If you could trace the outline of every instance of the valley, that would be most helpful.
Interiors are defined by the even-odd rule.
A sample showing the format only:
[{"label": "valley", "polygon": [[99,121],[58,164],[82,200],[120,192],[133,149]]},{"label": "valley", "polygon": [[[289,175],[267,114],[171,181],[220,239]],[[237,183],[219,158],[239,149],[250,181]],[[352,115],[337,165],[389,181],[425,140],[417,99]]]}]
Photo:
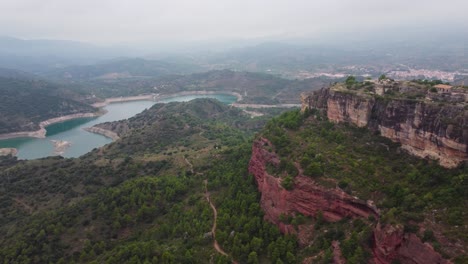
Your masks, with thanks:
[{"label": "valley", "polygon": [[[107,101],[109,105],[103,108],[103,114],[96,118],[88,118],[94,115],[77,114],[69,117],[76,120],[67,121],[64,117],[49,121],[41,122],[41,130],[38,132],[31,132],[17,133],[13,134],[14,139],[6,140],[0,140],[0,148],[15,148],[18,158],[25,159],[30,159],[39,158],[56,155],[53,145],[50,140],[66,141],[72,145],[65,151],[60,154],[65,157],[78,157],[94,149],[110,142],[109,137],[89,133],[89,128],[96,124],[104,122],[115,121],[129,118],[158,102],[163,103],[192,100],[198,96],[205,97],[213,97],[218,99],[227,104],[234,101],[236,97],[220,94],[214,94],[210,95],[191,95],[170,96],[164,99],[158,99],[158,101],[140,101],[148,97],[134,97],[128,98],[130,101],[120,98],[117,100],[112,99]],[[32,137],[37,137],[37,139],[29,138],[24,138],[25,136]],[[3,138],[8,138],[9,135],[4,135]]]},{"label": "valley", "polygon": [[[258,108],[265,116],[253,118],[242,110],[210,99],[155,104],[141,113],[127,119],[97,124],[93,127],[111,132],[118,137],[116,141],[76,158],[49,157],[37,160],[23,161],[8,156],[1,159],[2,192],[0,258],[7,263],[11,259],[38,262],[88,262],[92,260],[107,262],[139,260],[164,263],[197,262],[245,263],[257,261],[295,263],[328,263],[334,259],[355,263],[463,263],[466,259],[466,215],[462,208],[467,207],[465,165],[446,169],[430,158],[422,159],[405,152],[399,144],[361,127],[335,120],[322,105],[328,100],[322,90],[303,95],[303,111],[286,109]],[[364,84],[357,82],[351,85],[359,93]],[[345,107],[349,113],[359,104]],[[364,120],[350,116],[342,120]],[[390,93],[392,97],[404,96]],[[430,90],[430,86],[418,89]]]},{"label": "valley", "polygon": [[468,15],[468,1],[455,0],[437,1],[328,1],[200,0],[196,1],[140,0],[92,1],[22,0],[0,2],[0,264],[417,264],[468,264]]}]

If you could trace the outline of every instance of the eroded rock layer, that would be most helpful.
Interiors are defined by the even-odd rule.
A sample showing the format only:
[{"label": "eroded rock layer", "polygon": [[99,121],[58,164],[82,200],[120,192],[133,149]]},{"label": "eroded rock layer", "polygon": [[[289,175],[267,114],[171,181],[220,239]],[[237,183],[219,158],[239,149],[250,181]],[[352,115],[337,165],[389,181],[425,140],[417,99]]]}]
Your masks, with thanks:
[{"label": "eroded rock layer", "polygon": [[325,88],[313,93],[302,95],[302,109],[317,109],[325,111],[330,121],[335,122],[346,122],[354,124],[360,127],[366,127],[396,142],[400,142],[403,148],[413,155],[424,158],[438,159],[441,165],[448,168],[452,168],[457,166],[468,159],[468,113],[462,105],[452,104],[442,104],[431,102],[406,99],[391,99],[364,94],[353,93],[348,91],[335,90],[331,88]]},{"label": "eroded rock layer", "polygon": [[[364,201],[349,195],[338,188],[326,188],[317,184],[310,178],[299,173],[294,180],[294,187],[290,190],[284,189],[281,185],[281,178],[269,174],[266,169],[268,164],[277,165],[280,161],[278,155],[268,150],[273,147],[267,139],[259,138],[253,144],[252,155],[249,165],[249,172],[254,175],[258,188],[261,194],[261,206],[265,214],[265,220],[269,221],[278,226],[283,233],[297,233],[300,244],[307,245],[312,238],[301,232],[304,227],[300,226],[297,231],[292,225],[287,225],[280,220],[281,214],[292,215],[299,213],[308,216],[316,216],[317,212],[321,211],[325,220],[330,221],[337,221],[345,217],[354,218],[367,218],[372,215],[378,220],[379,212],[371,201]],[[403,228],[399,226],[390,226],[381,227],[379,223],[373,230],[374,242],[372,246],[373,257],[371,263],[382,264],[389,264],[397,260],[403,264],[435,264],[452,263],[442,258],[429,244],[421,241],[416,235],[404,233]]]},{"label": "eroded rock layer", "polygon": [[400,263],[425,263],[430,264],[434,263],[441,264],[452,263],[446,260],[427,243],[423,243],[415,234],[409,233],[404,233],[402,227],[386,226],[383,228],[378,224],[374,231],[374,246],[373,251],[374,257],[373,261],[377,264],[385,264],[390,263],[394,260],[399,260]]},{"label": "eroded rock layer", "polygon": [[267,164],[279,164],[279,159],[276,154],[268,151],[265,147],[271,145],[267,139],[262,138],[254,142],[253,151],[249,166],[249,170],[254,176],[258,185],[258,189],[262,194],[261,205],[265,213],[265,218],[270,221],[279,226],[282,231],[286,233],[294,232],[292,226],[286,225],[280,221],[280,215],[284,213],[288,215],[298,213],[308,216],[315,216],[318,211],[321,211],[325,220],[330,221],[338,221],[345,217],[354,218],[359,217],[366,218],[372,215],[378,218],[378,211],[371,201],[363,201],[347,194],[339,188],[332,189],[326,188],[317,184],[309,177],[305,176],[300,173],[295,178],[294,188],[289,191],[285,189],[281,186],[281,179],[267,173],[266,168]]}]

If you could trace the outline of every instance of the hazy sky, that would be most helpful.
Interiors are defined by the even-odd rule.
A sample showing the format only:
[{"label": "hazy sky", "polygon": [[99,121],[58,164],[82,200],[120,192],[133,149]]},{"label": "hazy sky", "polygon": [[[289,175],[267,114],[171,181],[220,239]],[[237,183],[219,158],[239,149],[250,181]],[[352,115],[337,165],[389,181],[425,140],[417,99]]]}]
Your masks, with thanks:
[{"label": "hazy sky", "polygon": [[354,32],[369,31],[381,28],[399,28],[405,26],[412,30],[426,29],[433,27],[443,28],[457,25],[468,29],[468,19],[466,13],[468,6],[468,0],[363,0],[0,0],[0,35],[27,38],[68,39],[99,43],[122,43],[170,41],[200,41],[222,39],[240,39],[271,37],[280,38],[318,36],[331,32]]}]

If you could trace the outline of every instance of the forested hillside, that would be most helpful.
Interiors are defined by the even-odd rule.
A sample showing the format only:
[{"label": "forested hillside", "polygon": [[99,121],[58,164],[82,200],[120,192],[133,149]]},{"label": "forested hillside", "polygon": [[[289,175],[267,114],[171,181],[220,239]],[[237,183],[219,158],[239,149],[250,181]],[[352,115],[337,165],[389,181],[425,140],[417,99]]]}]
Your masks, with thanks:
[{"label": "forested hillside", "polygon": [[[343,124],[331,124],[319,112],[290,111],[268,122],[263,132],[251,138],[265,123],[265,118],[251,118],[239,110],[209,99],[200,99],[185,103],[158,104],[131,119],[98,125],[120,134],[117,141],[76,159],[50,158],[21,162],[11,157],[2,158],[0,164],[0,262],[37,263],[51,262],[68,263],[229,263],[233,260],[243,263],[328,263],[334,258],[342,258],[351,263],[366,263],[380,259],[405,263],[411,258],[451,259],[455,263],[466,262],[466,214],[463,210],[467,205],[465,167],[447,170],[430,161],[418,159],[405,154],[398,145],[366,130]],[[403,250],[412,245],[420,245],[421,254],[379,256],[384,243],[396,243],[396,250]],[[214,223],[213,212],[208,200],[217,208],[217,225],[214,236],[211,232]],[[220,253],[213,246],[214,237],[227,256]],[[268,158],[263,172],[259,153]],[[394,250],[394,244],[385,244],[388,250]],[[384,240],[389,233],[393,240]]]},{"label": "forested hillside", "polygon": [[75,85],[79,83],[81,91],[88,94],[93,94],[101,98],[136,95],[148,93],[163,94],[171,94],[184,91],[221,91],[236,92],[244,96],[242,103],[276,104],[279,103],[294,103],[298,104],[300,101],[299,96],[301,92],[318,89],[329,84],[333,80],[326,78],[313,78],[305,80],[288,80],[274,75],[262,73],[240,72],[229,70],[218,70],[206,72],[180,75],[171,74],[156,77],[134,78],[106,78],[79,80],[61,80],[66,83]]},{"label": "forested hillside", "polygon": [[80,95],[75,92],[31,75],[14,71],[6,71],[4,69],[0,75],[0,134],[12,132],[38,130],[40,122],[48,119],[71,114],[95,112],[96,109],[82,102],[84,96]]},{"label": "forested hillside", "polygon": [[[254,181],[247,171],[251,145],[248,139],[258,125],[251,125],[256,122],[264,123],[263,119],[252,119],[239,110],[228,107],[214,100],[203,99],[189,102],[158,105],[123,123],[128,123],[128,129],[118,141],[77,159],[48,158],[31,161],[16,161],[12,158],[4,158],[1,164],[0,177],[2,181],[0,196],[1,211],[0,228],[0,262],[39,263],[49,262],[72,263],[102,262],[107,263],[207,263],[211,260],[217,263],[229,263],[231,258],[241,263],[257,263],[260,259],[275,262],[280,259],[287,263],[296,263],[296,241],[294,237],[281,235],[276,227],[264,221]],[[218,212],[216,238],[220,245],[229,255],[225,256],[214,251],[211,230],[213,223],[213,212],[206,199],[205,180],[210,197]]]},{"label": "forested hillside", "polygon": [[[366,129],[344,124],[330,123],[324,114],[313,109],[305,112],[291,111],[271,120],[255,141],[249,170],[255,174],[262,197],[262,206],[269,220],[289,232],[298,232],[300,239],[306,246],[309,257],[314,255],[316,263],[327,263],[336,252],[330,252],[329,247],[333,243],[341,245],[341,253],[348,263],[448,263],[444,259],[450,259],[455,263],[467,263],[467,232],[468,216],[464,209],[468,206],[467,166],[462,165],[454,169],[445,169],[432,160],[421,159],[410,156],[399,145]],[[313,235],[302,231],[308,226],[314,228]]]}]

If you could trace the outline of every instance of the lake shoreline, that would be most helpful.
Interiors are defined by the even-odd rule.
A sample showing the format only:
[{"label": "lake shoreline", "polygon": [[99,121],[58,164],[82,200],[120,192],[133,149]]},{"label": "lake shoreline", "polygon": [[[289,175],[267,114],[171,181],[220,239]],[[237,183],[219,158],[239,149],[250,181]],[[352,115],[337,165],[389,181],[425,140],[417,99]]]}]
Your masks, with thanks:
[{"label": "lake shoreline", "polygon": [[93,126],[94,127],[90,127],[82,128],[86,131],[92,133],[101,135],[111,139],[114,141],[115,141],[121,138],[114,132],[110,130],[104,129],[99,127]]},{"label": "lake shoreline", "polygon": [[40,129],[35,131],[24,131],[8,133],[4,134],[0,134],[0,140],[3,140],[17,138],[22,138],[26,137],[31,138],[45,138],[47,134],[46,127],[50,125],[67,121],[80,118],[86,118],[97,117],[104,114],[104,111],[100,111],[95,113],[82,113],[67,115],[59,117],[53,118],[40,122],[39,125]]},{"label": "lake shoreline", "polygon": [[104,101],[95,103],[90,105],[97,108],[101,108],[113,103],[125,102],[134,101],[156,101],[165,99],[173,97],[183,96],[196,95],[203,95],[222,94],[235,96],[237,98],[236,101],[240,101],[244,98],[242,95],[236,92],[218,91],[184,91],[170,94],[155,94],[157,93],[151,94],[134,96],[122,97],[116,97],[106,98]]},{"label": "lake shoreline", "polygon": [[[134,101],[156,101],[178,96],[201,95],[222,94],[235,96],[238,102],[243,99],[241,94],[235,92],[213,91],[185,91],[171,94],[155,94],[121,97],[106,98],[103,102],[98,102],[90,105],[101,110],[95,113],[80,113],[53,118],[40,122],[39,125],[40,129],[35,131],[24,131],[0,134],[0,140],[4,140],[16,138],[46,138],[46,127],[50,125],[67,121],[74,119],[96,117],[106,114],[102,109],[102,108],[110,104],[114,103]],[[99,134],[105,136],[114,140],[112,136],[106,136],[105,133],[94,132],[87,130],[89,132]]]},{"label": "lake shoreline", "polygon": [[15,148],[0,148],[0,156],[9,156],[7,155],[16,156],[18,152],[19,151]]}]

